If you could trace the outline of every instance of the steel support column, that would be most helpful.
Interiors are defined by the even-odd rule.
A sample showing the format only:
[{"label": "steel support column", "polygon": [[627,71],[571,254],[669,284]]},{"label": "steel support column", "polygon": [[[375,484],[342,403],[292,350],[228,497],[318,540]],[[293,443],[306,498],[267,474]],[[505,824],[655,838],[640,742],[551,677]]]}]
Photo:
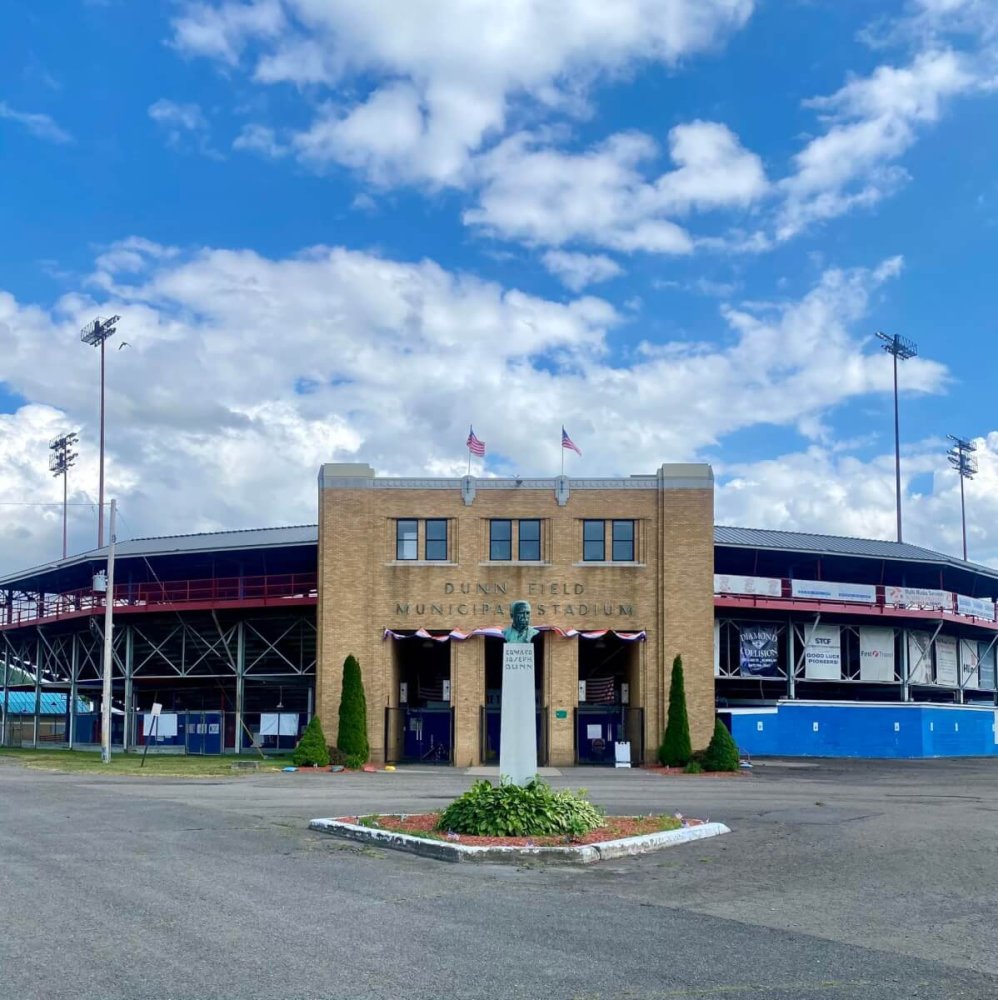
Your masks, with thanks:
[{"label": "steel support column", "polygon": [[241,752],[243,727],[245,683],[244,679],[245,669],[245,638],[244,621],[240,620],[237,624],[236,675],[235,728],[235,745],[234,749],[237,754]]},{"label": "steel support column", "polygon": [[76,741],[76,732],[78,693],[78,669],[79,665],[78,652],[78,634],[74,632],[71,639],[70,670],[70,695],[68,743],[69,749],[73,749]]},{"label": "steel support column", "polygon": [[796,672],[794,662],[794,623],[792,618],[788,618],[787,639],[787,697],[792,700],[795,699],[795,674]]},{"label": "steel support column", "polygon": [[124,680],[125,690],[125,712],[123,736],[123,751],[127,752],[129,745],[129,738],[135,723],[135,716],[133,702],[133,629],[131,625],[126,625],[124,629],[125,633],[125,676]]},{"label": "steel support column", "polygon": [[43,651],[41,636],[36,641],[36,652],[34,668],[35,676],[35,700],[33,724],[33,748],[38,749],[38,741],[39,719],[41,703],[41,675]]}]

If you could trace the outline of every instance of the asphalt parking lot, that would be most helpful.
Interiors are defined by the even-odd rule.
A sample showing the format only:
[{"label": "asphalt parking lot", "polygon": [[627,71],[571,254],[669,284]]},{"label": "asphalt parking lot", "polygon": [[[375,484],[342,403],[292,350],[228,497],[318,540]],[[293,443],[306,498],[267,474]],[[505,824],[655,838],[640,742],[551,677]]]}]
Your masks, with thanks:
[{"label": "asphalt parking lot", "polygon": [[556,786],[587,787],[593,800],[620,814],[671,811],[725,822],[733,833],[638,858],[581,868],[453,865],[341,842],[306,829],[309,818],[389,810],[424,811],[440,806],[475,780],[459,770],[400,770],[393,774],[252,774],[228,780],[106,778],[29,770],[0,757],[0,998],[471,998],[577,998],[581,1000],[664,1000],[668,998],[998,998],[998,761],[759,763],[751,775],[726,778],[669,778],[639,770],[575,770],[549,779]]}]

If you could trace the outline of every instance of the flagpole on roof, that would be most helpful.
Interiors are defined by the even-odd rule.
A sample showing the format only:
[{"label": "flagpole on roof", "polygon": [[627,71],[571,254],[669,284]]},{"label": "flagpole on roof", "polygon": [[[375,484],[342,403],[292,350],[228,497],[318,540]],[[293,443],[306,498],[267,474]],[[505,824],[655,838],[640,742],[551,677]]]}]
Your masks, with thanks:
[{"label": "flagpole on roof", "polygon": [[562,428],[562,444],[560,448],[561,456],[561,476],[564,476],[564,471],[565,449],[563,442],[564,436],[564,428]]}]

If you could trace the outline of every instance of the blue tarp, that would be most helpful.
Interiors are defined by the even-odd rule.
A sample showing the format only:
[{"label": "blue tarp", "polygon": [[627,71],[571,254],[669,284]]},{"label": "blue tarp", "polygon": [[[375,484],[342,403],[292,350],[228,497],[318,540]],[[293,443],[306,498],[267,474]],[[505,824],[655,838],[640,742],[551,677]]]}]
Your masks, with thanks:
[{"label": "blue tarp", "polygon": [[[13,690],[7,694],[8,712],[12,715],[34,715],[36,703],[35,691]],[[67,715],[68,696],[66,693],[41,691],[39,715]],[[77,698],[77,714],[84,714],[91,710],[87,703]],[[4,691],[0,687],[0,713],[4,706]]]}]

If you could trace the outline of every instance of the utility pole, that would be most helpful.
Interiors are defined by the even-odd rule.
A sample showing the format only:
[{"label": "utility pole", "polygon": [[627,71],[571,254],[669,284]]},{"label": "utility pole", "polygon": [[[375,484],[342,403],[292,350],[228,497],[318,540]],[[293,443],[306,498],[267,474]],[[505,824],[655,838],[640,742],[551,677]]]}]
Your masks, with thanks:
[{"label": "utility pole", "polygon": [[49,450],[53,453],[50,459],[49,467],[55,477],[62,475],[64,482],[63,527],[62,558],[66,560],[67,554],[68,471],[77,458],[77,453],[69,451],[71,447],[79,441],[76,433],[69,433],[50,441]]},{"label": "utility pole", "polygon": [[99,505],[98,548],[103,547],[104,539],[104,469],[105,447],[105,341],[116,332],[115,325],[121,318],[116,315],[104,320],[99,317],[85,327],[81,332],[81,341],[92,346],[99,346],[100,350],[99,466]]},{"label": "utility pole", "polygon": [[111,763],[111,721],[113,642],[113,622],[116,510],[116,502],[113,498],[110,503],[109,545],[107,563],[103,657],[102,716],[101,754],[103,763],[107,764]]},{"label": "utility pole", "polygon": [[903,541],[902,530],[901,482],[900,471],[899,422],[898,389],[898,359],[906,360],[917,355],[917,347],[914,342],[898,335],[890,335],[877,331],[876,336],[883,341],[882,348],[893,356],[894,406],[896,486],[897,542]]},{"label": "utility pole", "polygon": [[976,445],[972,442],[953,435],[947,435],[955,443],[948,453],[948,460],[952,467],[958,472],[960,484],[961,512],[963,551],[963,560],[967,561],[967,545],[964,482],[965,479],[971,479],[978,471],[977,459],[973,455],[976,450]]}]

